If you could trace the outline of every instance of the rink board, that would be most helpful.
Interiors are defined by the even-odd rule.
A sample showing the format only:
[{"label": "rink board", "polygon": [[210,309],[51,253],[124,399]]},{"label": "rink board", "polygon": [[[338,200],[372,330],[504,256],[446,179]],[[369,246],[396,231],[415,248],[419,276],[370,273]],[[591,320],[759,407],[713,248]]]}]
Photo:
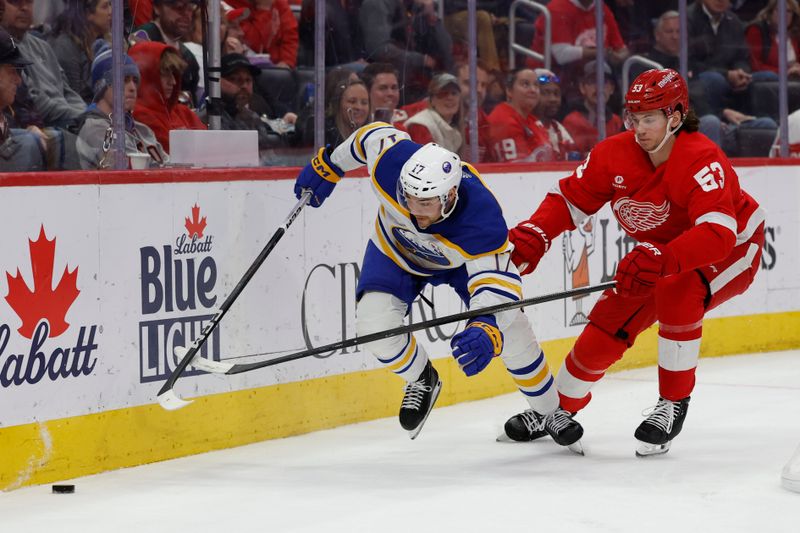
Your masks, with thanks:
[{"label": "rink board", "polygon": [[[0,315],[0,490],[58,480],[396,414],[403,385],[360,349],[353,348],[237,376],[186,375],[177,383],[176,392],[197,401],[181,411],[165,412],[155,403],[155,395],[176,363],[171,348],[188,342],[213,314],[292,207],[292,169],[251,169],[222,171],[192,170],[135,173],[10,175],[0,178],[3,223],[1,267],[6,274]],[[376,204],[364,175],[343,181],[321,210],[305,209],[211,337],[203,356],[218,359],[279,356],[354,336],[354,293],[364,246],[374,226]],[[795,269],[800,259],[798,164],[769,165],[765,160],[744,162],[737,166],[743,186],[769,210],[762,270],[749,292],[711,313],[704,326],[703,357],[800,347],[800,283]],[[525,278],[526,297],[609,280],[619,259],[634,245],[604,208],[588,224],[557,241],[535,274]],[[493,165],[480,169],[503,207],[509,225],[525,217],[569,167],[561,165],[546,167]],[[451,325],[419,333],[445,382],[441,406],[515,390],[500,363],[468,381],[448,357],[448,341],[460,326]],[[542,304],[526,311],[553,367],[558,369],[597,296]],[[439,287],[427,296],[436,302],[435,311],[420,303],[411,310],[414,322],[463,310],[453,292]],[[647,331],[617,369],[655,364],[655,332]],[[572,271],[584,253],[588,259],[588,277]]]}]

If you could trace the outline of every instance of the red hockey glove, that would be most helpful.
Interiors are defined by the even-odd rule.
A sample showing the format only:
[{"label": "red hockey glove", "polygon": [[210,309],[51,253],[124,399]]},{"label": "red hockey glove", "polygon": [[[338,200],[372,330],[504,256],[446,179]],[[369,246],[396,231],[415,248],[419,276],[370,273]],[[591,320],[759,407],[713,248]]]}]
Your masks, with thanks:
[{"label": "red hockey glove", "polygon": [[550,246],[550,240],[542,229],[528,220],[519,224],[509,232],[509,239],[514,244],[514,248],[511,258],[519,270],[521,275],[527,275],[534,271],[543,256]]},{"label": "red hockey glove", "polygon": [[649,296],[653,292],[657,280],[662,277],[679,272],[679,264],[667,246],[657,247],[649,243],[641,243],[632,249],[619,263],[615,277],[616,283],[616,292],[624,297],[641,298]]}]

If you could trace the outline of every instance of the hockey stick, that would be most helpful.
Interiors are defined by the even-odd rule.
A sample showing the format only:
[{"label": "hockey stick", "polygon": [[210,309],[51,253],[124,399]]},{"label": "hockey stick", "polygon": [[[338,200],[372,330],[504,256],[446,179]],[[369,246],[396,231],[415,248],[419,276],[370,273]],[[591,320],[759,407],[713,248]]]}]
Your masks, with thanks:
[{"label": "hockey stick", "polygon": [[176,382],[229,309],[262,264],[311,198],[312,190],[305,190],[283,223],[275,232],[232,291],[221,305],[219,310],[202,330],[200,335],[187,350],[185,347],[176,347],[174,351],[175,355],[182,358],[159,392],[157,398],[160,405],[166,410],[175,410],[188,405],[192,401],[186,401],[177,396],[173,389]]},{"label": "hockey stick", "polygon": [[616,282],[611,281],[605,283],[563,291],[531,298],[468,311],[413,324],[403,326],[359,337],[355,337],[319,347],[269,360],[247,363],[228,363],[199,358],[194,366],[198,369],[213,373],[219,373],[231,375],[246,372],[304,358],[326,352],[355,346],[428,328],[456,322],[482,315],[500,312],[591,293],[615,287]]}]

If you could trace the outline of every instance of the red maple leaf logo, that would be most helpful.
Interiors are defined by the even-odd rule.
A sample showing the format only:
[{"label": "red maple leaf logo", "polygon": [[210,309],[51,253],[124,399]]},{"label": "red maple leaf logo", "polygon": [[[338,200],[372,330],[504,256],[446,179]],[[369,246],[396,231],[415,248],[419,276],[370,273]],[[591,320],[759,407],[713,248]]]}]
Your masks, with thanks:
[{"label": "red maple leaf logo", "polygon": [[200,207],[196,204],[192,208],[192,217],[191,221],[187,216],[185,219],[185,226],[190,238],[194,235],[196,235],[198,239],[203,237],[203,233],[207,224],[205,215],[201,220],[199,216],[200,212]]},{"label": "red maple leaf logo", "polygon": [[22,321],[22,325],[17,331],[26,338],[31,339],[36,327],[43,319],[48,321],[50,328],[50,337],[56,337],[63,333],[70,326],[65,320],[66,314],[80,292],[76,285],[78,266],[70,273],[67,265],[55,290],[52,290],[55,247],[56,238],[48,241],[42,224],[38,239],[34,241],[29,240],[29,245],[33,278],[33,291],[28,287],[18,267],[16,277],[7,272],[8,293],[5,299]]}]

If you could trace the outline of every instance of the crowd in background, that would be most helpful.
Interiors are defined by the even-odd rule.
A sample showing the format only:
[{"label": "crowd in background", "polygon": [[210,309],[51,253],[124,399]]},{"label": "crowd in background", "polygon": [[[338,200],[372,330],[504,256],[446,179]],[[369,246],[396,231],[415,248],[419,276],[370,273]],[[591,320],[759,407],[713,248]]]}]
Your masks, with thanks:
[{"label": "crowd in background", "polygon": [[[208,108],[203,63],[204,22],[198,0],[125,0],[126,54],[124,67],[125,151],[149,155],[149,166],[162,166],[170,162],[170,130],[207,128],[209,114],[220,114],[223,130],[257,130],[261,162],[265,165],[297,165],[305,162],[314,144],[314,0],[224,0],[221,15],[221,101]],[[597,100],[605,104],[605,136],[621,132],[622,68],[629,56],[640,55],[664,67],[679,68],[680,34],[677,0],[606,0],[604,42],[596,41],[594,0],[542,0],[552,16],[551,68],[519,54],[514,69],[508,68],[509,0],[477,1],[477,48],[478,162],[558,161],[583,159],[598,140]],[[336,145],[365,123],[380,119],[406,131],[419,143],[434,141],[470,160],[467,0],[445,0],[441,10],[434,0],[326,0],[325,67],[325,142]],[[112,0],[0,0],[0,171],[109,169],[113,100],[110,40]],[[778,115],[778,0],[693,0],[687,10],[691,105],[701,119],[701,130],[732,156],[766,156],[774,152]],[[786,0],[788,76],[790,113],[800,108],[800,10],[797,0]],[[514,21],[517,41],[540,53],[544,51],[544,17],[522,8]],[[630,79],[650,67],[634,62]],[[605,74],[605,87],[597,87],[597,70]],[[598,63],[595,56],[602,45],[606,61]]]}]

